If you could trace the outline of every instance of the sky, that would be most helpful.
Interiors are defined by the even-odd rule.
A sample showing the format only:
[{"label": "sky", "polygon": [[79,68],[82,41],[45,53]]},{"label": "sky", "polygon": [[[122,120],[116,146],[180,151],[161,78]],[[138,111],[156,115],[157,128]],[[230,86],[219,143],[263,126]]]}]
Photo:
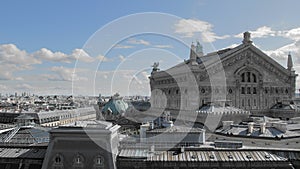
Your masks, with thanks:
[{"label": "sky", "polygon": [[[20,1],[0,1],[0,94],[9,94],[25,92],[44,95],[51,94],[97,95],[100,93],[104,95],[110,95],[118,92],[122,95],[150,95],[149,76],[154,62],[159,62],[160,69],[166,69],[181,62],[189,57],[189,47],[192,42],[200,41],[205,54],[216,50],[235,46],[241,43],[243,32],[250,31],[253,43],[271,57],[285,67],[288,53],[291,52],[296,72],[300,73],[300,16],[297,11],[300,5],[300,1],[258,0],[249,2],[234,0],[223,1],[209,0],[195,0],[183,1],[171,0],[161,1],[157,0],[147,1],[134,0],[126,1],[122,0],[100,1],[77,1],[65,0],[43,1],[38,0]],[[296,88],[300,88],[300,82],[298,77]]]}]

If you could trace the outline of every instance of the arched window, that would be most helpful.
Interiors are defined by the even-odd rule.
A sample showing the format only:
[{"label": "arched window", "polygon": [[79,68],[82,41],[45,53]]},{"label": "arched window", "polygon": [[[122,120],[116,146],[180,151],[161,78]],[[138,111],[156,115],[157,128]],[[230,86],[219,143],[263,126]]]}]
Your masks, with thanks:
[{"label": "arched window", "polygon": [[256,75],[252,73],[252,78],[254,83],[258,82],[257,81],[256,79]]},{"label": "arched window", "polygon": [[82,155],[78,154],[76,156],[75,154],[73,161],[73,165],[77,167],[83,167],[84,161],[84,159]]},{"label": "arched window", "polygon": [[101,155],[97,155],[94,159],[94,166],[99,167],[100,166],[104,166],[104,159]]},{"label": "arched window", "polygon": [[61,154],[57,154],[53,157],[53,158],[52,162],[53,160],[52,166],[53,164],[53,168],[62,169],[63,167],[63,156]]},{"label": "arched window", "polygon": [[245,82],[245,73],[242,73],[241,78],[241,82]]},{"label": "arched window", "polygon": [[250,74],[252,73],[248,72],[247,73],[247,82],[251,82],[251,78]]},{"label": "arched window", "polygon": [[243,83],[247,82],[245,83],[257,83],[258,79],[257,81],[257,77],[255,73],[251,72],[245,72],[241,74],[241,82]]},{"label": "arched window", "polygon": [[60,157],[58,156],[59,157],[55,157],[55,163],[61,163],[61,161],[62,161]]}]

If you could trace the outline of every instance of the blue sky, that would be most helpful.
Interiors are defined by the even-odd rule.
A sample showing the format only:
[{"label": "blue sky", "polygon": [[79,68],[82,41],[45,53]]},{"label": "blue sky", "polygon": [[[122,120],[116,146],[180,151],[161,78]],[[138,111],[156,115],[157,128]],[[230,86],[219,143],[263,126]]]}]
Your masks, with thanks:
[{"label": "blue sky", "polygon": [[[199,24],[199,27],[207,27],[203,32],[212,36],[207,46],[204,41],[204,52],[209,52],[215,49],[221,49],[241,42],[240,32],[252,31],[254,43],[277,61],[284,65],[287,52],[292,51],[297,71],[299,51],[300,29],[299,1],[281,1],[277,0],[253,1],[249,2],[236,0],[228,1],[218,1],[214,0],[206,1],[197,0],[181,1],[161,1],[157,0],[147,1],[134,0],[126,1],[68,1],[64,0],[56,1],[40,1],[36,0],[24,1],[12,1],[0,1],[0,62],[2,69],[0,67],[0,93],[10,93],[26,91],[41,94],[69,94],[75,91],[85,91],[80,89],[81,85],[72,88],[72,81],[73,69],[76,62],[76,58],[80,57],[77,67],[78,69],[76,75],[77,81],[84,81],[87,76],[84,74],[86,66],[92,66],[90,57],[97,58],[103,62],[99,71],[101,75],[96,75],[99,80],[96,84],[97,88],[92,91],[80,92],[76,94],[90,94],[99,93],[110,94],[116,92],[123,94],[149,94],[149,87],[142,88],[136,91],[128,91],[128,87],[117,86],[113,89],[110,78],[114,70],[123,66],[122,74],[133,83],[134,79],[141,85],[148,85],[147,76],[149,74],[150,62],[161,61],[161,67],[167,67],[175,64],[187,58],[189,50],[185,48],[179,43],[169,38],[164,38],[160,36],[143,35],[126,38],[118,44],[118,48],[112,49],[108,54],[98,53],[92,56],[88,47],[89,41],[93,41],[92,35],[98,30],[114,21],[118,22],[118,18],[133,14],[147,12],[158,12],[170,14],[182,18],[184,22]],[[189,44],[193,41],[198,40],[202,41],[199,31],[192,29],[186,30],[180,29],[179,20],[159,23],[161,27],[175,35],[182,38],[185,43]],[[128,56],[136,57],[141,54],[148,58],[145,64],[144,59],[138,64],[144,64],[144,68],[137,69]],[[125,21],[125,25],[111,30],[112,35],[102,36],[103,39],[113,37],[115,31],[123,32],[125,28],[141,27],[139,23],[128,25]],[[162,58],[153,58],[148,48],[156,48],[153,52],[158,56],[161,52]],[[154,20],[149,20],[150,24],[159,24]],[[132,78],[133,73],[138,77]],[[125,79],[122,83],[128,83]]]}]

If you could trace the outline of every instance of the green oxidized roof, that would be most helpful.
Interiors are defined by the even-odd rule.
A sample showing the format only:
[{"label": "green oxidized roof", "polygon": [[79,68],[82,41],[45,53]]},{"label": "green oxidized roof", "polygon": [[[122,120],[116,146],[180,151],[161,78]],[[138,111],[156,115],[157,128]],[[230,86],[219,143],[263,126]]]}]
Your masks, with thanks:
[{"label": "green oxidized roof", "polygon": [[110,112],[114,115],[118,115],[122,113],[125,113],[126,109],[127,111],[128,105],[125,101],[121,100],[123,99],[115,98],[113,98],[109,100],[105,105],[102,110],[102,112]]}]

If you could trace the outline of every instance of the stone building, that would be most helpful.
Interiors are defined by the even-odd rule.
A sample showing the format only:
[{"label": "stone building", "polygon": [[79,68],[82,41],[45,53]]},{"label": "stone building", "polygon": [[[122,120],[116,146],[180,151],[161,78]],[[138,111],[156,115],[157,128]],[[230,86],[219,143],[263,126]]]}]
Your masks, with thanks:
[{"label": "stone building", "polygon": [[261,50],[254,46],[250,38],[250,33],[245,31],[242,43],[236,47],[219,50],[215,52],[203,55],[202,47],[199,42],[195,45],[191,44],[191,50],[189,59],[173,67],[163,71],[158,70],[157,63],[154,67],[150,77],[151,93],[151,106],[158,109],[166,107],[169,110],[173,110],[174,113],[177,110],[197,110],[202,106],[210,102],[214,102],[220,100],[227,100],[229,105],[242,109],[248,110],[252,112],[265,112],[278,102],[294,98],[295,92],[295,84],[297,75],[293,68],[292,56],[288,53],[287,65],[287,69],[275,61]]},{"label": "stone building", "polygon": [[78,169],[116,169],[116,156],[118,152],[118,145],[119,141],[118,134],[118,130],[120,126],[104,121],[78,121],[74,123],[74,124],[53,129],[50,133],[50,142],[48,146],[43,165],[42,169],[65,169],[69,168]]}]

